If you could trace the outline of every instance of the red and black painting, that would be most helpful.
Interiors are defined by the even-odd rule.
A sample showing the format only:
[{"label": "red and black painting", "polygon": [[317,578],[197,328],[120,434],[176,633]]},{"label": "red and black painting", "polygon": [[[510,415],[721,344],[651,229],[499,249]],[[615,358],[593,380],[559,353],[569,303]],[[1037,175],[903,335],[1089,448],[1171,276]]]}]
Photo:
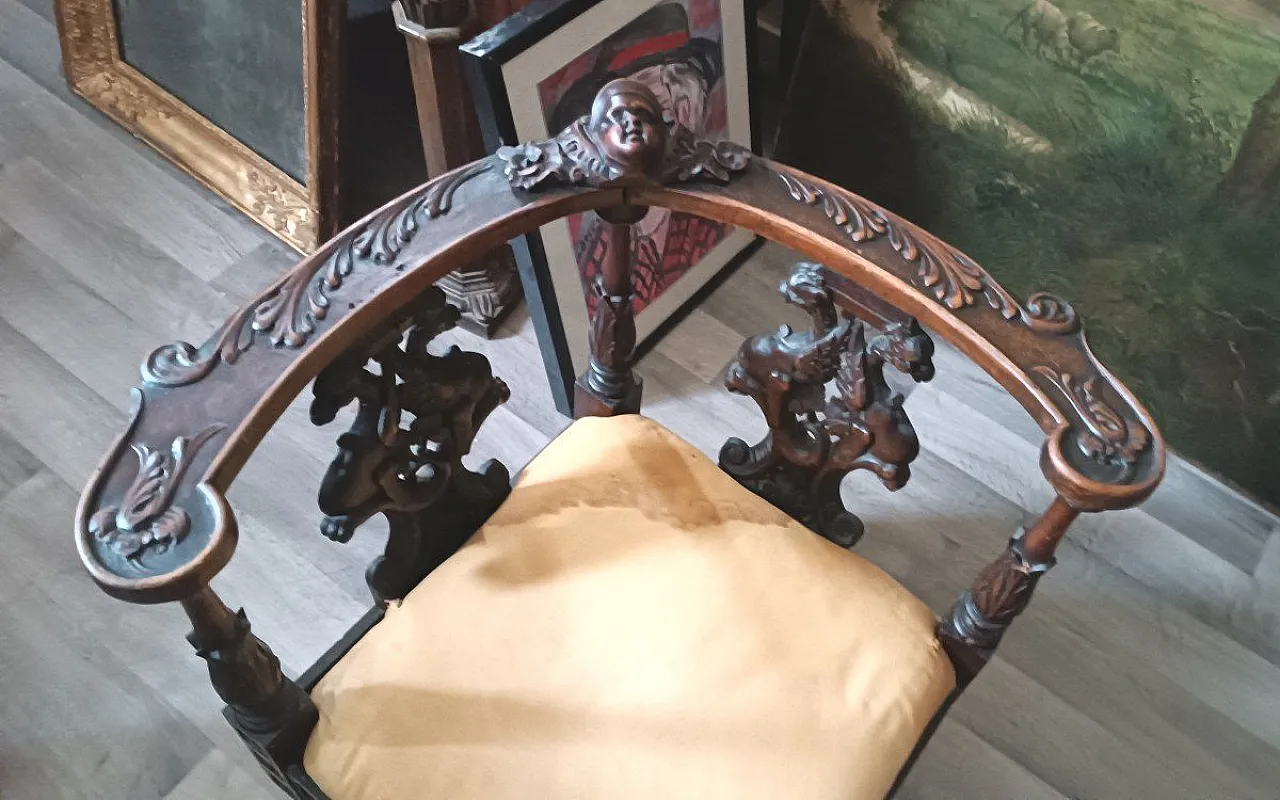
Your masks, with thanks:
[{"label": "red and black painting", "polygon": [[[588,112],[597,90],[612,79],[626,77],[646,83],[672,118],[702,137],[717,140],[728,136],[721,11],[719,0],[672,0],[649,9],[538,83],[539,97],[549,130],[558,131]],[[684,213],[655,208],[632,227],[635,304],[637,314],[681,278],[731,232],[733,227]],[[601,269],[608,246],[607,229],[595,214],[581,214],[568,218],[569,229],[589,309],[594,313],[596,298],[590,288]]]}]

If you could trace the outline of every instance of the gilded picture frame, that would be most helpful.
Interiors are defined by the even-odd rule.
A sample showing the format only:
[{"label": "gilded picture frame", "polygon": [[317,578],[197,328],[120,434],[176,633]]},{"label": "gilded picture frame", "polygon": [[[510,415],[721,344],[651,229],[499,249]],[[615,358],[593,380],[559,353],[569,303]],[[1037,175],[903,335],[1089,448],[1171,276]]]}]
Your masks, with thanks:
[{"label": "gilded picture frame", "polygon": [[296,250],[307,254],[339,230],[338,185],[338,125],[337,90],[341,73],[339,40],[346,3],[301,0],[305,154],[306,182],[295,179],[205,117],[123,59],[114,0],[55,0],[55,11],[67,82],[74,92]]}]

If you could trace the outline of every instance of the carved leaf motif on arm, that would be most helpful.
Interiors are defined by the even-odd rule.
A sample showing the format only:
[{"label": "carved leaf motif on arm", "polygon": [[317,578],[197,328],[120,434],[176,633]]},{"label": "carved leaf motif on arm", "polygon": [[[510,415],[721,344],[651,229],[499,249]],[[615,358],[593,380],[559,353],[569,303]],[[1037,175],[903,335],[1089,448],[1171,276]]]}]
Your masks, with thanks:
[{"label": "carved leaf motif on arm", "polygon": [[925,231],[893,216],[877,206],[855,195],[829,191],[780,171],[779,176],[793,199],[807,205],[819,205],[826,216],[855,242],[865,243],[885,236],[895,252],[913,267],[913,282],[949,309],[958,310],[975,304],[979,296],[1007,320],[1019,316],[1020,309],[1015,299],[1001,287],[979,266],[961,253]]},{"label": "carved leaf motif on arm", "polygon": [[489,170],[492,163],[482,160],[456,172],[448,173],[426,184],[422,190],[381,213],[352,235],[343,238],[325,259],[312,269],[295,269],[226,322],[204,346],[198,348],[186,342],[169,343],[150,353],[141,368],[143,381],[159,386],[182,386],[202,380],[220,361],[231,365],[263,335],[273,346],[303,347],[327,316],[334,294],[358,266],[369,264],[380,266],[391,265],[420,229],[423,222],[450,212],[455,191],[465,182]]},{"label": "carved leaf motif on arm", "polygon": [[[150,549],[161,554],[184,538],[190,526],[190,518],[182,508],[173,504],[176,491],[197,452],[215,435],[225,428],[220,424],[212,424],[191,438],[179,436],[172,441],[167,449],[156,449],[144,443],[131,444],[139,463],[137,474],[118,504],[101,508],[90,517],[87,531],[133,565]],[[134,428],[143,408],[142,392],[134,388],[135,411],[129,428]]]},{"label": "carved leaf motif on arm", "polygon": [[993,652],[1011,623],[1027,607],[1039,578],[1055,565],[1053,561],[1034,561],[1027,556],[1021,532],[1012,539],[1000,557],[985,568],[971,588],[963,593],[940,624],[940,632],[974,647],[988,657]]},{"label": "carved leaf motif on arm", "polygon": [[1041,365],[1031,369],[1034,373],[1044,378],[1063,395],[1079,418],[1081,425],[1076,428],[1076,442],[1082,454],[1094,461],[1117,468],[1120,472],[1120,480],[1128,479],[1140,455],[1147,449],[1151,438],[1149,432],[1140,424],[1127,421],[1101,397],[1098,389],[1099,375],[1081,380],[1070,374]]}]

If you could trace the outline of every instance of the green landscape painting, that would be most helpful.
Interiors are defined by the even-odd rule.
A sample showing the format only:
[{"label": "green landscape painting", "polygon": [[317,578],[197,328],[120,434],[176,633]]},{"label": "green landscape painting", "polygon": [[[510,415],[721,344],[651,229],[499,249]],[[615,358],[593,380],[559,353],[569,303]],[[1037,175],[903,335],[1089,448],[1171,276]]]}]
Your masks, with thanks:
[{"label": "green landscape painting", "polygon": [[[1280,0],[824,0],[820,8],[860,60],[839,77],[848,84],[871,81],[880,89],[854,89],[859,114],[840,132],[841,148],[808,158],[849,159],[861,163],[849,185],[917,220],[978,259],[1009,288],[1022,296],[1042,289],[1067,297],[1083,312],[1094,349],[1151,409],[1175,450],[1275,505],[1280,503]],[[881,124],[908,144],[908,164],[879,152],[869,131]],[[792,136],[793,148],[805,148],[804,136]]]}]

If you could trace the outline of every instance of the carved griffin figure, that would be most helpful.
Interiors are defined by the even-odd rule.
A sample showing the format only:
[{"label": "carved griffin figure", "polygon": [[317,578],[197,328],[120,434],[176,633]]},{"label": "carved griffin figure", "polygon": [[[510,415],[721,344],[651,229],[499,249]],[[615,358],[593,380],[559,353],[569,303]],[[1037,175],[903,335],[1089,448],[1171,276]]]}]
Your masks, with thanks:
[{"label": "carved griffin figure", "polygon": [[[909,464],[919,452],[918,440],[902,406],[903,399],[884,379],[884,364],[889,364],[920,382],[933,376],[933,343],[914,320],[889,325],[868,344],[865,324],[846,314],[842,319],[819,264],[800,263],[778,287],[786,300],[805,309],[814,321],[812,330],[796,332],[784,325],[774,334],[748,338],[728,371],[725,385],[732,391],[752,397],[766,418],[770,434],[753,447],[734,437],[721,449],[720,465],[744,485],[815,530],[842,545],[852,544],[862,533],[862,522],[844,508],[839,491],[841,479],[852,469],[872,470],[891,491],[902,487],[909,477]],[[835,379],[837,393],[828,399],[825,385]]]}]

